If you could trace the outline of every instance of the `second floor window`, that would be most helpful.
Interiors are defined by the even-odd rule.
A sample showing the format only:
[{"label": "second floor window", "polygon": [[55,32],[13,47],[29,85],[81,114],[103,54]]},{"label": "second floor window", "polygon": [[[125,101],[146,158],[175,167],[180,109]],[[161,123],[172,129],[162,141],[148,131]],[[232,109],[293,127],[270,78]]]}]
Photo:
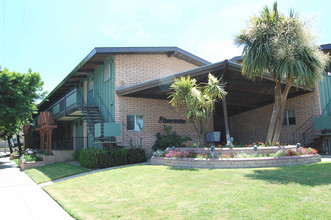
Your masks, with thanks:
[{"label": "second floor window", "polygon": [[106,64],[105,66],[104,64],[104,82],[108,81],[109,79],[110,81],[110,64]]},{"label": "second floor window", "polygon": [[288,110],[290,111],[284,111],[283,125],[282,123],[283,126],[295,125],[296,123],[295,115],[293,110]]}]

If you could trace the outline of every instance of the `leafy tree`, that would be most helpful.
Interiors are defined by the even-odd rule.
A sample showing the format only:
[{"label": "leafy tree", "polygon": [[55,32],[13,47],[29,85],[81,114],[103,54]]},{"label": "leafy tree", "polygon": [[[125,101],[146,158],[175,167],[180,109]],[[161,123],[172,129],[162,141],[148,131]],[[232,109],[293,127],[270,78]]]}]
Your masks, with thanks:
[{"label": "leafy tree", "polygon": [[170,103],[178,109],[184,108],[185,112],[186,119],[191,123],[192,123],[199,139],[203,143],[205,143],[205,135],[206,127],[214,111],[215,102],[219,99],[221,99],[227,94],[224,89],[224,85],[221,83],[221,79],[217,79],[216,77],[209,73],[208,78],[208,83],[197,84],[196,79],[192,79],[189,75],[188,77],[175,78],[171,86],[172,91],[169,96],[171,99]]},{"label": "leafy tree", "polygon": [[[11,153],[13,152],[12,145],[10,141],[15,133],[19,139],[19,132],[23,123],[28,123],[32,117],[32,114],[36,112],[37,108],[35,102],[36,100],[44,97],[45,93],[41,93],[43,84],[43,82],[39,73],[33,72],[30,68],[27,73],[23,74],[15,72],[11,72],[7,69],[2,69],[4,70],[0,70],[0,125],[2,128],[0,131],[0,138],[8,141]],[[22,150],[19,148],[20,152]]]},{"label": "leafy tree", "polygon": [[[267,143],[279,141],[283,118],[284,110],[289,90],[294,83],[297,87],[300,84],[306,87],[313,86],[320,77],[329,59],[326,55],[323,54],[315,44],[315,37],[307,27],[305,23],[299,19],[292,10],[287,17],[280,13],[277,8],[277,2],[274,2],[272,11],[266,5],[259,15],[251,18],[246,29],[241,31],[235,38],[236,44],[240,46],[244,46],[242,56],[244,57],[242,74],[250,79],[254,80],[260,77],[264,74],[268,74],[273,78],[275,83],[274,94],[274,104],[266,141]],[[287,84],[283,89],[281,85],[282,80]]]}]

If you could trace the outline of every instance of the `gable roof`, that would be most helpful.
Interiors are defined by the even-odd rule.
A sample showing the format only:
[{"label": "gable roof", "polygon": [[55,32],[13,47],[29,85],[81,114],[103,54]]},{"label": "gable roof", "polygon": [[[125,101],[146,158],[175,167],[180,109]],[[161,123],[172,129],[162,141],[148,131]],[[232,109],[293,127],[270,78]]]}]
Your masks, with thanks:
[{"label": "gable roof", "polygon": [[331,42],[330,44],[326,44],[320,45],[321,50],[331,50]]},{"label": "gable roof", "polygon": [[94,71],[96,67],[103,64],[110,56],[122,54],[166,54],[169,58],[173,56],[199,66],[210,64],[211,63],[203,59],[188,52],[177,47],[96,47],[58,84],[38,106],[39,110],[45,110],[66,94],[77,83],[83,78],[86,78],[86,75],[90,74]]}]

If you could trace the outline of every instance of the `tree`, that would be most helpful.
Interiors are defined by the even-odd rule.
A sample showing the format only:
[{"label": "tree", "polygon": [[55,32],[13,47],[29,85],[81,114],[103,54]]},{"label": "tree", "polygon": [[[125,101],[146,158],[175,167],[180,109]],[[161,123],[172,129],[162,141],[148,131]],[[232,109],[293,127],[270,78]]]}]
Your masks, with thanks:
[{"label": "tree", "polygon": [[208,78],[208,83],[197,84],[196,79],[192,79],[189,75],[188,77],[175,78],[171,86],[172,91],[169,96],[171,99],[170,104],[178,109],[184,109],[186,118],[190,123],[192,123],[199,139],[203,143],[205,143],[205,135],[206,127],[211,117],[214,110],[215,102],[219,99],[221,99],[227,94],[224,89],[224,85],[220,82],[221,80],[209,73]]},{"label": "tree", "polygon": [[23,74],[15,72],[11,72],[7,69],[2,69],[4,70],[0,70],[0,125],[2,128],[0,131],[0,138],[8,141],[11,153],[13,152],[11,143],[10,141],[15,133],[19,139],[19,132],[21,127],[23,123],[29,123],[32,117],[32,114],[36,112],[37,109],[36,104],[36,100],[44,97],[45,93],[41,93],[43,84],[39,73],[33,72],[30,68],[27,73]]},{"label": "tree", "polygon": [[[279,141],[283,118],[284,110],[288,94],[292,84],[308,87],[313,86],[320,77],[329,60],[327,56],[323,54],[315,44],[315,37],[302,21],[291,11],[288,16],[281,14],[277,8],[277,2],[275,2],[271,11],[266,5],[259,15],[252,17],[246,29],[241,31],[235,38],[236,45],[244,46],[242,56],[244,56],[242,74],[248,78],[254,80],[260,77],[264,74],[268,74],[273,78],[275,83],[274,91],[274,103],[273,110],[266,139],[266,143],[275,142]],[[286,86],[282,89],[282,82],[286,82]]]}]

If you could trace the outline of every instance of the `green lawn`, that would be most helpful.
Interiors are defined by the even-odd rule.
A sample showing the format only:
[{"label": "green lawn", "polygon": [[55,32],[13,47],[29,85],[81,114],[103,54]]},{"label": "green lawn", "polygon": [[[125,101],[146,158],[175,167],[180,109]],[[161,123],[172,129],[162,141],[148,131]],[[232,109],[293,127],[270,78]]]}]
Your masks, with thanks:
[{"label": "green lawn", "polygon": [[15,165],[19,165],[19,159],[12,159],[13,162],[17,164]]},{"label": "green lawn", "polygon": [[34,168],[23,171],[28,175],[38,184],[65,177],[89,171],[88,169],[82,167],[67,163],[55,163],[53,164],[52,164],[36,168]]},{"label": "green lawn", "polygon": [[180,169],[163,166],[135,166],[101,172],[88,175],[68,180],[44,187],[47,192],[76,219],[111,219],[115,218],[134,219],[249,219],[331,219],[331,163],[324,162],[315,164],[290,167],[250,169],[217,169],[213,170],[201,169]]}]

